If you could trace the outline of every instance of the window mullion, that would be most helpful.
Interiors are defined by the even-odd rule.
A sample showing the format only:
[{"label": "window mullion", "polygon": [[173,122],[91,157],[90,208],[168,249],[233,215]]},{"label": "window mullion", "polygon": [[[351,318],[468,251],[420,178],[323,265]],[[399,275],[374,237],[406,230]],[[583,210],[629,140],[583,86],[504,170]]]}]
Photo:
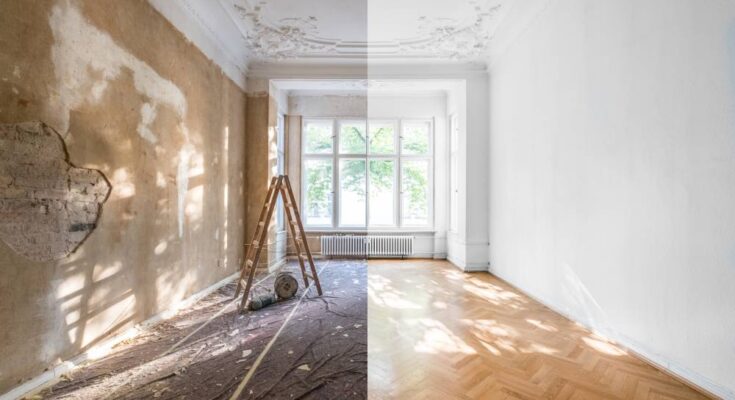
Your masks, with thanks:
[{"label": "window mullion", "polygon": [[339,227],[339,212],[340,200],[339,192],[340,194],[339,165],[338,155],[339,153],[339,122],[335,119],[333,122],[333,134],[332,138],[333,142],[333,149],[332,158],[333,172],[332,203],[333,209],[332,214],[332,229]]}]

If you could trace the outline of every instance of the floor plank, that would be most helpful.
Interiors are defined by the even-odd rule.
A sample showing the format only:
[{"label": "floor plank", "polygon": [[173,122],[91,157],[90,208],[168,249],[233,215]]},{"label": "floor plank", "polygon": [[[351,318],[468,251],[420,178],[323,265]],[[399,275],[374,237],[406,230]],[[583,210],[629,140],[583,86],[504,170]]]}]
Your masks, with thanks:
[{"label": "floor plank", "polygon": [[552,311],[488,273],[463,273],[447,262],[426,260],[414,261],[371,260],[368,264],[368,394],[371,399],[704,399],[708,397],[648,364],[616,345]]}]

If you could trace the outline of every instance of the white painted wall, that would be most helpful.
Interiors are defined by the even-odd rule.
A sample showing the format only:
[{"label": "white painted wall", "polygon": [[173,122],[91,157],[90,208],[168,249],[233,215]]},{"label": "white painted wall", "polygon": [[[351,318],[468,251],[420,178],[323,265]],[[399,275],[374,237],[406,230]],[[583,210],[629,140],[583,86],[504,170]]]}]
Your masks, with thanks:
[{"label": "white painted wall", "polygon": [[725,398],[735,398],[735,172],[735,2],[712,0],[618,0],[614,1],[550,0],[494,61],[490,74],[490,251],[491,271],[557,310],[596,329],[689,380]]},{"label": "white painted wall", "polygon": [[[458,232],[449,232],[447,242],[449,260],[464,271],[486,271],[488,267],[488,187],[487,183],[488,155],[487,150],[489,121],[488,116],[488,79],[485,73],[471,75],[456,84],[456,88],[450,92],[447,103],[447,115],[457,114],[459,127],[458,170]],[[447,141],[447,153],[449,146]]]}]

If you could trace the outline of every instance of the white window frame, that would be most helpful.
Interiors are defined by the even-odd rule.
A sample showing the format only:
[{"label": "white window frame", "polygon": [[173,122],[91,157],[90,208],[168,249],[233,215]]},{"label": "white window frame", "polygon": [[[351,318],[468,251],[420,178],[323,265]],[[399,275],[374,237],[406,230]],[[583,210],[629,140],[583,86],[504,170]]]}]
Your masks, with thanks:
[{"label": "white window frame", "polygon": [[[382,231],[387,230],[431,230],[434,226],[434,122],[433,118],[386,118],[376,119],[354,118],[311,117],[302,119],[301,156],[301,168],[303,172],[306,161],[318,159],[332,161],[332,218],[331,225],[323,225],[305,224],[306,230],[315,230],[344,231],[378,229]],[[366,198],[365,217],[366,224],[362,226],[348,226],[340,225],[340,203],[341,199],[340,172],[340,163],[341,159],[363,159],[366,163]],[[428,225],[402,225],[403,205],[403,198],[401,177],[402,169],[402,160],[428,160]],[[369,169],[371,160],[394,160],[394,201],[393,224],[389,225],[370,224],[370,198],[369,194],[370,182],[370,176]],[[331,121],[332,131],[332,154],[310,154],[306,152],[305,128],[308,123],[314,121]],[[402,141],[404,125],[409,123],[427,123],[429,127],[429,143],[430,147],[428,155],[402,155]],[[343,123],[364,122],[366,127],[366,148],[365,153],[356,154],[346,153],[341,155],[340,150],[339,134]],[[395,152],[391,154],[371,153],[369,143],[370,124],[378,124],[390,123],[394,125],[394,146]],[[306,203],[306,174],[302,172],[301,187],[301,209],[303,210]]]}]

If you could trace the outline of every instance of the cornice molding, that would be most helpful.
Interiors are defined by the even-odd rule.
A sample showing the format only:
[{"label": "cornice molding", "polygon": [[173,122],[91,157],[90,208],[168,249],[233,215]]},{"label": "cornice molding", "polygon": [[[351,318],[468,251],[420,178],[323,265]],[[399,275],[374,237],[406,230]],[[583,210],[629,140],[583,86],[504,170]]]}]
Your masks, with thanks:
[{"label": "cornice molding", "polygon": [[256,62],[270,62],[286,60],[347,60],[359,62],[366,60],[414,60],[424,62],[428,60],[473,61],[484,61],[492,37],[506,6],[500,2],[490,2],[479,0],[468,0],[466,4],[473,9],[469,17],[461,18],[440,17],[420,14],[415,21],[418,27],[416,34],[411,37],[401,37],[385,42],[370,41],[365,31],[366,39],[358,41],[328,37],[321,33],[319,17],[315,15],[302,15],[270,20],[266,14],[269,3],[265,0],[219,0],[219,4],[227,10],[243,36],[251,59]]},{"label": "cornice molding", "polygon": [[[245,92],[248,60],[244,49],[241,54],[235,54],[225,45],[220,37],[201,14],[197,6],[190,0],[148,0],[149,4],[165,18],[191,42],[209,59],[221,68],[223,73],[229,78],[241,89]],[[221,7],[218,2],[213,2],[217,7]],[[227,13],[226,9],[220,8],[223,13]]]},{"label": "cornice molding", "polygon": [[483,63],[385,63],[373,62],[358,65],[354,64],[302,63],[269,62],[267,63],[252,63],[249,67],[248,77],[262,79],[373,79],[435,79],[439,78],[450,79],[454,78],[459,79],[487,76],[487,66]]}]

